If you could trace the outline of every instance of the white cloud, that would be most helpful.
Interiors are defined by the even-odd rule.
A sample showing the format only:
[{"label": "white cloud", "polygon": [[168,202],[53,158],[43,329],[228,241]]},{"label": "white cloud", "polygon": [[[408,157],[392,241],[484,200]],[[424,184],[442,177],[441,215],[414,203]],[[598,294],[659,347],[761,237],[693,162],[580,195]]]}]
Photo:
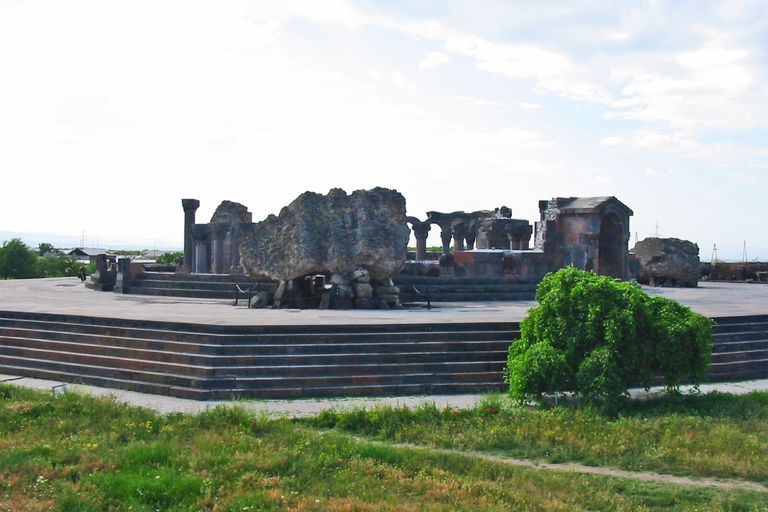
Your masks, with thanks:
[{"label": "white cloud", "polygon": [[[603,138],[599,143],[603,146],[621,152],[643,152],[677,154],[689,159],[694,159],[726,167],[737,164],[753,167],[766,167],[765,161],[768,156],[768,148],[757,148],[731,143],[716,142],[712,143],[706,143],[699,141],[689,132],[666,132],[647,130],[635,130],[628,136],[616,136]],[[657,176],[659,171],[653,171]]]},{"label": "white cloud", "polygon": [[646,168],[645,174],[652,177],[663,178],[667,176],[675,174],[674,170],[670,168],[665,171],[658,171],[650,166]]},{"label": "white cloud", "polygon": [[754,183],[758,181],[758,177],[755,175],[742,172],[733,172],[729,174],[732,179],[738,183]]},{"label": "white cloud", "polygon": [[416,84],[406,78],[400,70],[397,70],[391,75],[390,82],[395,86],[399,88],[412,90],[417,88]]},{"label": "white cloud", "polygon": [[613,99],[604,87],[588,80],[583,72],[574,66],[565,55],[532,45],[509,45],[493,43],[478,37],[455,37],[446,41],[443,47],[447,50],[460,53],[474,58],[477,62],[477,67],[481,70],[514,78],[534,80],[535,91],[546,93],[557,93],[574,100],[601,103],[610,103]]},{"label": "white cloud", "polygon": [[444,53],[440,52],[428,52],[419,64],[419,68],[423,70],[428,69],[433,69],[441,65],[447,64],[450,61],[449,56]]},{"label": "white cloud", "polygon": [[540,109],[542,106],[541,104],[537,104],[525,102],[518,102],[516,105],[520,108],[526,110]]},{"label": "white cloud", "polygon": [[470,97],[460,96],[456,96],[455,99],[462,101],[466,101],[471,103],[472,105],[479,106],[504,107],[510,106],[506,103]]},{"label": "white cloud", "polygon": [[553,146],[555,142],[549,141],[543,141],[541,134],[522,129],[516,127],[504,128],[500,133],[500,140],[505,144],[520,144],[532,147],[546,147]]},{"label": "white cloud", "polygon": [[759,88],[755,88],[755,72],[748,60],[749,54],[746,50],[726,48],[727,39],[722,36],[716,36],[697,49],[680,53],[673,59],[658,59],[630,67],[618,66],[612,69],[612,79],[624,85],[621,99],[611,103],[611,109],[606,115],[606,119],[625,119],[672,126],[689,130],[714,129],[743,129],[768,124],[768,111]]}]

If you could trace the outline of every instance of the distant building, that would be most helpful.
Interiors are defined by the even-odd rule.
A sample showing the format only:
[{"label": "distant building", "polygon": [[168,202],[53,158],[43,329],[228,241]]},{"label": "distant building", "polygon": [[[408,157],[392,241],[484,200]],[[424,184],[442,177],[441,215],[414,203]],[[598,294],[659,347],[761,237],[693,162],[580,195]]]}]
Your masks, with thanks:
[{"label": "distant building", "polygon": [[116,256],[106,249],[96,248],[75,248],[73,249],[61,249],[61,251],[64,255],[75,257],[80,262],[85,264],[96,261],[98,254],[105,254],[109,263],[116,263]]}]

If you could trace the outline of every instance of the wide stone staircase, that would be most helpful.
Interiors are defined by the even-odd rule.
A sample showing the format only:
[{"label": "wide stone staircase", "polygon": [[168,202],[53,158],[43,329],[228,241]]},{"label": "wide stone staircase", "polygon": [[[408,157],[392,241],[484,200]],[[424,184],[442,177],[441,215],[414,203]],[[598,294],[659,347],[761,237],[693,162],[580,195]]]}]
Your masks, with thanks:
[{"label": "wide stone staircase", "polygon": [[[393,277],[394,284],[401,289],[401,303],[492,301],[530,300],[535,298],[537,283],[524,281],[512,282],[501,277],[458,277],[454,278],[434,277],[418,277],[401,274]],[[235,285],[244,290],[249,286],[254,286],[254,291],[274,292],[278,283],[273,281],[261,280],[242,275],[210,274],[186,274],[167,272],[146,272],[143,276],[132,281],[126,292],[131,294],[185,297],[193,297],[207,299],[235,299]]]},{"label": "wide stone staircase", "polygon": [[768,315],[758,316],[729,317],[717,318],[713,330],[715,337],[712,362],[707,377],[714,382],[720,381],[747,380],[768,378]]},{"label": "wide stone staircase", "polygon": [[532,282],[520,281],[512,282],[501,277],[478,277],[468,276],[452,278],[434,277],[418,277],[401,274],[393,277],[394,284],[400,288],[401,293],[400,297],[402,303],[420,302],[449,302],[534,300],[538,282]]},{"label": "wide stone staircase", "polygon": [[246,326],[239,327],[138,321],[9,312],[0,312],[0,373],[19,375],[195,399],[268,398],[474,393],[501,389],[508,345],[517,335],[517,323],[426,325]]},{"label": "wide stone staircase", "polygon": [[[508,345],[520,335],[518,323],[303,326],[229,326],[131,320],[16,312],[0,312],[0,373],[202,400],[242,398],[279,398],[477,393],[505,389],[504,374]],[[709,381],[720,381],[768,378],[768,316],[719,319],[714,329],[716,341]]]},{"label": "wide stone staircase", "polygon": [[212,274],[188,274],[168,272],[146,272],[140,277],[131,281],[124,293],[143,295],[186,297],[206,299],[236,299],[236,285],[242,290],[241,297],[250,286],[255,291],[274,292],[277,286],[276,281],[262,280],[244,275]]}]

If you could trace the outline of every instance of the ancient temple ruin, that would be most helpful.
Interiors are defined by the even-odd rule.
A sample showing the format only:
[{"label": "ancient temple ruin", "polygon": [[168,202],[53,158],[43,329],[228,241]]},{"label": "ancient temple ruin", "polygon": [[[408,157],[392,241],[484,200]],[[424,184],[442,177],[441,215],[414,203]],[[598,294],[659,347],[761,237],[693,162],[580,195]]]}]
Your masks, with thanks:
[{"label": "ancient temple ruin", "polygon": [[450,253],[453,242],[453,265],[462,275],[499,276],[509,279],[521,278],[538,281],[548,272],[571,265],[578,268],[622,279],[630,279],[628,246],[629,234],[629,218],[634,212],[614,197],[572,198],[539,201],[540,218],[533,227],[527,220],[512,218],[512,211],[505,206],[494,211],[461,212],[445,213],[429,211],[426,220],[408,217],[417,245],[414,259],[420,261],[428,260],[426,243],[430,228],[434,225],[439,226],[444,254]]},{"label": "ancient temple ruin", "polygon": [[[201,274],[250,274],[287,282],[302,293],[323,293],[305,287],[303,283],[319,279],[338,296],[341,291],[348,300],[339,301],[345,307],[390,307],[399,305],[397,287],[410,276],[431,277],[438,281],[479,278],[493,279],[506,283],[538,283],[545,274],[570,265],[620,279],[629,279],[629,219],[634,213],[615,197],[555,198],[539,202],[540,217],[533,226],[528,220],[513,218],[511,209],[506,207],[472,212],[457,211],[449,213],[430,211],[424,220],[405,215],[405,201],[397,192],[384,189],[357,191],[350,195],[336,188],[326,196],[310,193],[303,194],[277,217],[272,216],[260,223],[253,223],[251,213],[242,205],[224,200],[207,224],[198,224],[194,216],[200,201],[183,198],[185,243],[183,271]],[[438,259],[427,253],[427,238],[433,225],[440,229],[442,254]],[[407,253],[408,232],[417,240],[415,253]],[[386,300],[376,300],[376,287],[386,294]],[[264,252],[278,252],[280,257],[265,258]],[[365,291],[358,295],[347,290],[356,286]],[[312,211],[302,221],[301,209],[308,209]],[[286,267],[286,261],[297,267],[296,272]],[[313,238],[312,233],[322,228],[322,235]],[[303,224],[297,232],[292,224]],[[354,275],[363,277],[361,282],[355,281]]]}]

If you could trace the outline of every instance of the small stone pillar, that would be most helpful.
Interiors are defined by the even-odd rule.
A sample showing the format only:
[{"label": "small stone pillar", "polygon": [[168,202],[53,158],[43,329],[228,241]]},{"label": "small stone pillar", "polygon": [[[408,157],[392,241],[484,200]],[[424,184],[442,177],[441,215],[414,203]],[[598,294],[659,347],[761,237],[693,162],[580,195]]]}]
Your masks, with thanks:
[{"label": "small stone pillar", "polygon": [[467,236],[469,231],[468,227],[468,223],[462,220],[458,220],[453,222],[451,226],[451,230],[453,238],[454,248],[455,251],[465,251],[464,241]]},{"label": "small stone pillar", "polygon": [[213,239],[213,273],[218,274],[223,274],[227,266],[225,259],[225,241],[228,231],[228,226],[212,226],[211,234]]},{"label": "small stone pillar", "polygon": [[199,273],[210,273],[210,265],[211,255],[209,251],[210,240],[209,239],[209,224],[201,224],[199,225],[195,225],[193,231],[193,238],[195,242],[195,257],[194,272]]},{"label": "small stone pillar", "polygon": [[477,220],[473,220],[468,223],[468,227],[465,239],[466,238],[467,250],[471,251],[475,249],[474,248],[477,236]]},{"label": "small stone pillar", "polygon": [[451,252],[450,247],[451,242],[452,238],[452,232],[450,224],[444,223],[440,223],[439,225],[441,229],[441,234],[442,250],[443,254],[447,254]]},{"label": "small stone pillar", "polygon": [[182,199],[182,204],[185,216],[184,223],[184,256],[183,265],[191,270],[194,266],[195,262],[195,243],[193,237],[193,227],[195,224],[196,211],[200,205],[200,201],[196,199]]},{"label": "small stone pillar", "polygon": [[119,258],[117,261],[117,269],[116,284],[113,291],[116,293],[128,293],[131,285],[132,285],[131,262],[130,258]]},{"label": "small stone pillar", "polygon": [[428,234],[431,228],[431,224],[427,222],[412,222],[412,228],[416,241],[416,260],[427,260],[427,240]]},{"label": "small stone pillar", "polygon": [[511,219],[505,226],[505,231],[510,242],[510,250],[528,250],[530,240],[532,233],[532,227],[527,220],[517,219]]}]

